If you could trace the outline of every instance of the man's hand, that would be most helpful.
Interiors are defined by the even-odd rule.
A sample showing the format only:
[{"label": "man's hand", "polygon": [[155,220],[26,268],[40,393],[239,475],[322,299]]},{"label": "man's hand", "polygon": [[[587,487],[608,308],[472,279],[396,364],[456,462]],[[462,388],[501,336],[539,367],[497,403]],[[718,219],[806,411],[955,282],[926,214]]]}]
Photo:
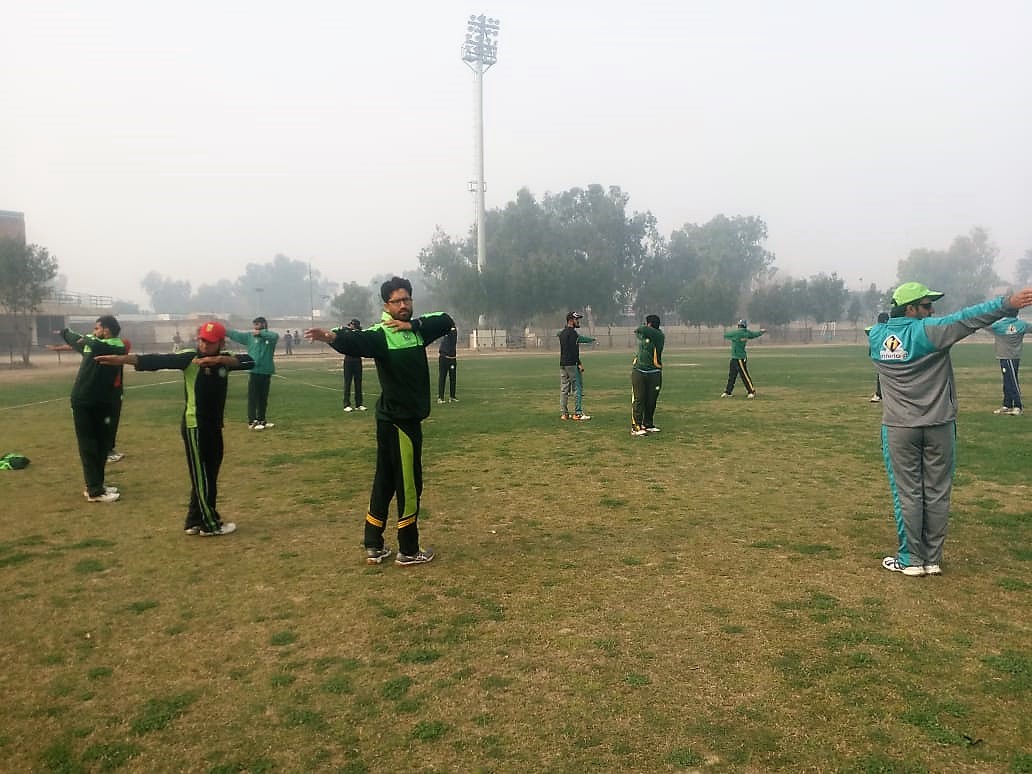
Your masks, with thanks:
[{"label": "man's hand", "polygon": [[579,364],[578,365],[578,370],[582,373],[584,372],[584,368],[583,365]]},{"label": "man's hand", "polygon": [[311,328],[304,331],[303,336],[304,338],[314,342],[319,341],[326,343],[330,343],[334,341],[336,337],[335,333],[327,329],[317,328]]},{"label": "man's hand", "polygon": [[135,364],[135,355],[125,355],[110,354],[106,355],[100,355],[94,356],[94,360],[101,365],[118,366],[129,364]]},{"label": "man's hand", "polygon": [[201,367],[214,367],[222,365],[230,365],[226,361],[230,358],[220,355],[211,355],[197,358],[194,358],[194,363]]},{"label": "man's hand", "polygon": [[1022,309],[1032,304],[1032,287],[1027,287],[1010,296],[1006,301],[1008,307],[1016,309]]}]

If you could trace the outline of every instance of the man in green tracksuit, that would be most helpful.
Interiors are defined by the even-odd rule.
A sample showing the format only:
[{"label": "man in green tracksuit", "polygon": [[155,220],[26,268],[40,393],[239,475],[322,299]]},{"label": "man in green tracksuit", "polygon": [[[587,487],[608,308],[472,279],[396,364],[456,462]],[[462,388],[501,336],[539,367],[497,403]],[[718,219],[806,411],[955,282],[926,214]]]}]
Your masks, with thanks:
[{"label": "man in green tracksuit", "polygon": [[413,318],[412,286],[406,278],[394,277],[380,286],[384,311],[380,323],[365,330],[331,330],[314,328],[304,332],[307,339],[325,342],[342,354],[374,358],[381,387],[381,395],[376,405],[377,445],[376,467],[365,525],[364,543],[367,564],[379,564],[392,553],[385,545],[383,536],[391,500],[397,498],[399,552],[395,562],[399,567],[427,563],[434,559],[434,551],[420,548],[417,522],[422,488],[421,452],[422,448],[421,421],[430,415],[430,379],[425,347],[449,332],[456,325],[446,313],[432,313]]},{"label": "man in green tracksuit", "polygon": [[723,398],[732,396],[733,390],[738,377],[740,376],[747,391],[747,398],[755,398],[756,391],[747,367],[746,348],[747,341],[763,335],[767,331],[762,328],[758,331],[749,331],[747,320],[741,319],[735,330],[724,333],[724,339],[731,341],[731,356],[728,379],[725,389],[721,396]]},{"label": "man in green tracksuit", "polygon": [[121,329],[115,316],[105,315],[96,319],[92,334],[80,334],[65,328],[60,334],[69,347],[81,353],[82,360],[71,394],[71,405],[80,458],[86,486],[84,494],[89,502],[115,502],[120,496],[115,487],[106,487],[104,482],[106,462],[113,443],[114,417],[121,394],[116,382],[120,374],[120,368],[103,365],[95,360],[95,355],[124,354],[127,349],[119,336]]},{"label": "man in green tracksuit", "polygon": [[898,541],[897,554],[883,558],[883,568],[909,576],[939,575],[948,524],[955,459],[957,405],[950,351],[954,343],[1032,303],[1032,288],[965,308],[941,318],[932,318],[934,303],[944,296],[917,282],[906,282],[894,290],[889,321],[872,326],[869,336],[869,353],[879,375],[883,399],[882,449],[892,496]]},{"label": "man in green tracksuit", "polygon": [[191,484],[191,493],[184,530],[187,535],[216,536],[235,532],[235,523],[223,521],[217,510],[217,481],[224,450],[223,436],[224,410],[228,387],[228,374],[231,370],[251,368],[253,362],[248,355],[234,355],[221,351],[227,331],[221,322],[210,321],[203,324],[198,331],[197,348],[181,350],[173,354],[139,354],[107,355],[96,358],[98,362],[108,365],[133,365],[137,371],[151,371],[169,369],[182,370],[186,403],[181,426]]},{"label": "man in green tracksuit", "polygon": [[253,328],[250,332],[231,329],[226,330],[227,337],[235,342],[246,346],[250,357],[254,365],[249,375],[248,396],[248,423],[250,429],[260,431],[273,427],[273,423],[267,421],[267,408],[272,376],[275,372],[274,353],[280,334],[269,330],[266,318],[259,316],[252,321]]},{"label": "man in green tracksuit", "polygon": [[660,318],[652,313],[645,318],[645,324],[635,330],[637,348],[631,371],[632,399],[632,424],[631,435],[636,436],[643,436],[650,432],[659,432],[659,428],[654,425],[654,415],[660,391],[662,387],[662,354],[665,338],[664,334],[660,329]]}]

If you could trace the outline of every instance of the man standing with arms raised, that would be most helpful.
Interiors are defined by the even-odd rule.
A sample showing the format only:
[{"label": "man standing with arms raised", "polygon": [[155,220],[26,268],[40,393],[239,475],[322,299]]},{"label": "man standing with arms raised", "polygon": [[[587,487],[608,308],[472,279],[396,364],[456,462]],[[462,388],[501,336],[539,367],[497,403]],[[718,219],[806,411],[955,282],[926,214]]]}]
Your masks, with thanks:
[{"label": "man standing with arms raised", "polygon": [[890,319],[873,327],[869,335],[869,352],[880,377],[883,398],[882,449],[893,501],[898,543],[897,554],[883,558],[883,568],[909,576],[939,575],[948,524],[955,462],[957,404],[950,350],[955,343],[1032,303],[1032,287],[966,308],[940,318],[933,318],[933,304],[944,296],[918,282],[906,282],[893,292]]},{"label": "man standing with arms raised", "polygon": [[[111,354],[120,355],[127,351],[120,337],[120,324],[114,316],[104,315],[96,319],[92,334],[80,334],[66,328],[59,332],[68,347],[77,351],[83,356],[71,395],[71,406],[80,459],[86,486],[84,494],[89,502],[114,502],[120,498],[116,488],[105,486],[105,466],[113,444],[116,403],[121,398],[120,389],[115,384],[121,373],[119,368],[98,363],[94,356]],[[51,349],[63,349],[63,345],[55,345]]]},{"label": "man standing with arms raised", "polygon": [[273,423],[267,421],[267,408],[272,376],[275,372],[274,353],[280,334],[269,330],[266,318],[259,316],[252,321],[253,329],[249,331],[227,329],[226,336],[231,340],[247,347],[248,354],[253,362],[253,368],[250,373],[248,387],[248,421],[250,429],[260,431],[273,427]]},{"label": "man standing with arms raised", "polygon": [[381,322],[365,330],[342,329],[338,331],[316,328],[305,331],[305,337],[314,341],[323,341],[342,354],[374,358],[381,387],[381,395],[376,404],[377,446],[376,466],[369,507],[365,520],[364,544],[367,564],[379,564],[393,553],[384,544],[384,532],[392,499],[396,499],[398,518],[398,553],[395,564],[405,566],[428,563],[434,559],[434,552],[420,547],[417,521],[422,487],[422,422],[430,413],[430,375],[425,349],[432,342],[447,334],[455,326],[452,318],[444,313],[431,313],[413,318],[412,285],[406,278],[394,277],[381,285],[381,297],[384,303]]}]

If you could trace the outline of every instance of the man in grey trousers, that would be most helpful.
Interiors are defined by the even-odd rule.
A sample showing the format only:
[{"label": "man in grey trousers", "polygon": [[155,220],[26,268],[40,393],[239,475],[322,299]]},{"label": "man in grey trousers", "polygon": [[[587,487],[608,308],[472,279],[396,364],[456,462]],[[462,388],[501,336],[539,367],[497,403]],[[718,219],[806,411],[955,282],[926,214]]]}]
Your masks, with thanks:
[{"label": "man in grey trousers", "polygon": [[882,449],[893,501],[898,540],[897,554],[883,558],[883,568],[909,576],[939,575],[948,523],[955,458],[956,426],[956,397],[950,351],[954,343],[1032,303],[1032,287],[966,308],[940,318],[932,318],[934,303],[944,296],[917,282],[906,282],[894,290],[889,321],[872,326],[869,336],[870,355],[879,375],[883,398]]}]

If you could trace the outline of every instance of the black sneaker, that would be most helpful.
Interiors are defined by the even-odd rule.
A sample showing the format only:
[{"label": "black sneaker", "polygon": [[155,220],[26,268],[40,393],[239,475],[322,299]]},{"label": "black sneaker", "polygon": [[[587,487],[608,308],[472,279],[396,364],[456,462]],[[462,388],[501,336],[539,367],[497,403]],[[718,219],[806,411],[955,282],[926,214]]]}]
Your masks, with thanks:
[{"label": "black sneaker", "polygon": [[399,566],[408,566],[427,563],[431,562],[435,555],[433,551],[428,549],[426,550],[420,549],[416,554],[410,555],[403,554],[399,552],[394,563]]},{"label": "black sneaker", "polygon": [[389,548],[384,547],[382,548],[366,548],[366,563],[370,565],[377,565],[391,556],[392,552]]}]

